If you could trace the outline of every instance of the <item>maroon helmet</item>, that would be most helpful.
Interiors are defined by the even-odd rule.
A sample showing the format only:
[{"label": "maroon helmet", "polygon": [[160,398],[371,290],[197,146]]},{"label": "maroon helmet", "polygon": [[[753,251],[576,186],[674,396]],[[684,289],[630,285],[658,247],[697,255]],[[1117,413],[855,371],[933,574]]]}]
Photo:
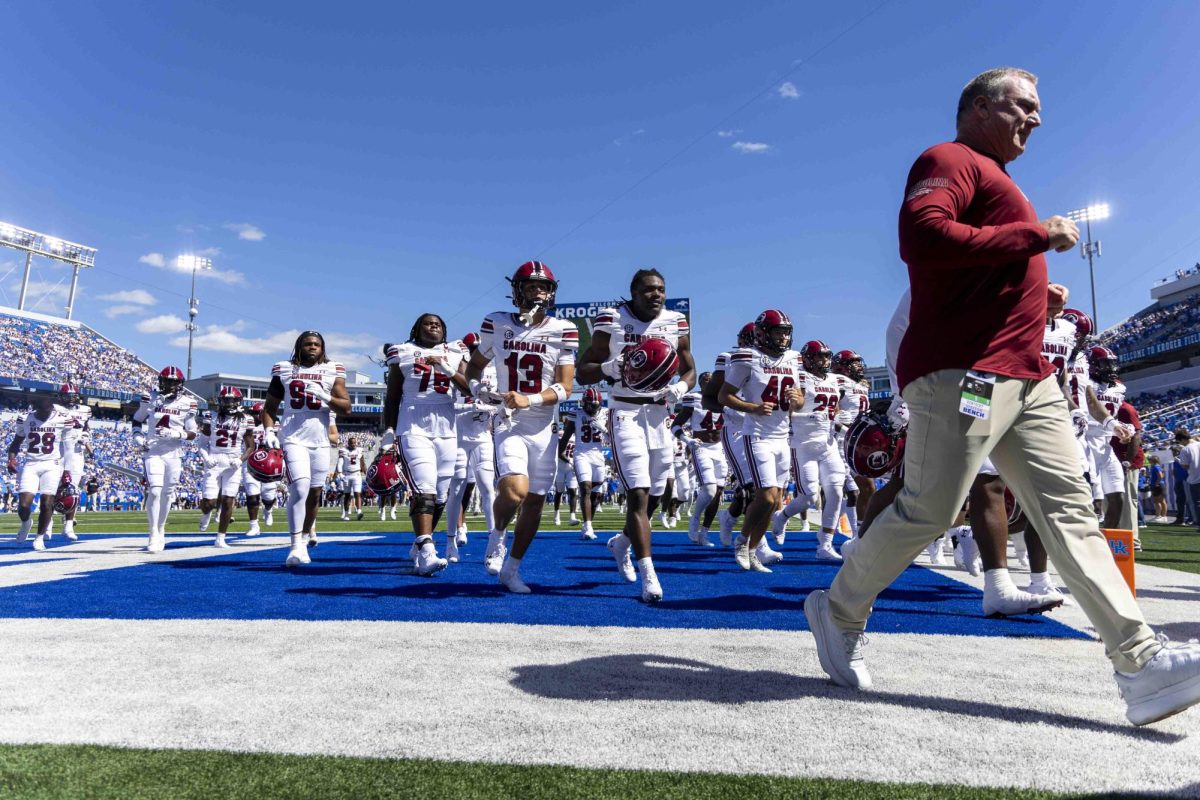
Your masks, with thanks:
[{"label": "maroon helmet", "polygon": [[1098,383],[1111,383],[1117,380],[1119,360],[1115,352],[1107,347],[1101,346],[1094,346],[1088,352],[1089,378]]},{"label": "maroon helmet", "polygon": [[248,472],[257,480],[264,483],[272,483],[282,479],[284,471],[284,458],[282,450],[278,448],[269,448],[264,445],[258,445],[251,453],[246,463]]},{"label": "maroon helmet", "polygon": [[603,400],[601,392],[599,388],[593,386],[586,389],[583,394],[581,401],[581,405],[585,413],[589,416],[593,416],[599,411],[603,404]]},{"label": "maroon helmet", "polygon": [[462,337],[462,343],[467,349],[472,349],[478,346],[480,338],[476,332],[469,332]]},{"label": "maroon helmet", "polygon": [[870,412],[860,414],[850,426],[845,439],[845,459],[854,474],[864,477],[875,478],[884,476],[902,462],[906,434],[896,432],[884,416]]},{"label": "maroon helmet", "polygon": [[62,397],[63,401],[69,405],[77,405],[81,400],[81,393],[78,385],[68,382],[60,385],[59,393]]},{"label": "maroon helmet", "polygon": [[1081,310],[1070,308],[1065,308],[1062,313],[1062,319],[1067,320],[1076,326],[1076,338],[1077,344],[1081,344],[1094,333],[1094,324],[1090,316]]},{"label": "maroon helmet", "polygon": [[61,478],[54,500],[53,510],[60,513],[66,514],[78,508],[79,498],[78,491],[73,483],[70,471],[64,471]]},{"label": "maroon helmet", "polygon": [[1004,500],[1007,517],[1007,522],[1010,528],[1016,525],[1023,520],[1023,512],[1015,497],[1009,488],[1005,485],[1004,494]]},{"label": "maroon helmet", "polygon": [[394,448],[387,448],[378,454],[366,471],[366,481],[369,488],[376,494],[380,496],[388,496],[400,489],[403,482],[400,469],[396,459]]},{"label": "maroon helmet", "polygon": [[534,282],[543,282],[549,286],[545,303],[546,309],[553,306],[558,283],[553,273],[547,265],[539,261],[528,261],[519,266],[510,279],[510,284],[512,288],[512,299],[517,308],[523,311],[527,311],[533,309],[534,303],[526,299],[524,293],[524,288],[526,284]]},{"label": "maroon helmet", "polygon": [[861,380],[865,375],[865,362],[861,355],[851,349],[845,349],[834,354],[831,363],[831,371],[857,381]]},{"label": "maroon helmet", "polygon": [[829,347],[821,340],[810,340],[803,345],[800,352],[805,370],[810,373],[823,377],[828,373],[832,357],[832,353]]},{"label": "maroon helmet", "polygon": [[[755,345],[759,350],[772,355],[782,355],[791,345],[792,324],[787,314],[779,309],[769,309],[762,312],[756,319],[754,323],[754,339]],[[787,334],[786,341],[780,345],[770,334],[775,330],[785,330]]]},{"label": "maroon helmet", "polygon": [[654,393],[664,388],[676,374],[679,366],[679,357],[673,345],[664,339],[650,338],[643,341],[625,354],[622,369],[622,379],[626,387],[635,391],[645,393]]},{"label": "maroon helmet", "polygon": [[755,337],[755,322],[747,322],[740,330],[737,336],[737,345],[739,348],[750,347],[754,345]]},{"label": "maroon helmet", "polygon": [[185,377],[182,371],[177,367],[171,366],[167,366],[160,371],[158,378],[158,385],[160,393],[165,394],[172,394],[178,391],[185,381]]},{"label": "maroon helmet", "polygon": [[241,391],[236,387],[232,386],[222,386],[218,394],[218,401],[222,412],[229,413],[234,411],[241,407],[242,400],[243,396]]}]

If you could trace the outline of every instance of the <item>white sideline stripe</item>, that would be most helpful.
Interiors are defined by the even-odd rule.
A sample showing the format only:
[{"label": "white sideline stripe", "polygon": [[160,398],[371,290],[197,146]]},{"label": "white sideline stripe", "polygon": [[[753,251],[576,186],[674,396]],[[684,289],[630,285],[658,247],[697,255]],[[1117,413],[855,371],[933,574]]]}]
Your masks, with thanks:
[{"label": "white sideline stripe", "polygon": [[[105,570],[149,564],[177,562],[228,555],[247,550],[254,551],[290,547],[290,536],[266,535],[248,538],[243,535],[230,540],[231,549],[221,549],[212,545],[181,548],[169,548],[162,553],[152,554],[144,550],[147,539],[146,535],[124,538],[91,538],[81,535],[80,540],[66,545],[51,544],[45,551],[21,551],[0,555],[0,588],[10,587],[75,578],[84,578],[93,573]],[[382,538],[375,535],[320,535],[322,541],[361,541]],[[168,534],[167,541],[192,541],[197,537]],[[214,535],[205,535],[205,540],[211,540]]]},{"label": "white sideline stripe", "polygon": [[1128,727],[1101,647],[1090,641],[879,634],[867,650],[878,691],[857,696],[824,683],[809,634],[766,631],[599,628],[404,622],[29,620],[0,621],[0,741],[66,743],[555,764],[1031,787],[1064,791],[1199,792],[1200,737],[1186,735],[1197,723],[1195,712],[1166,721],[1147,734]]}]

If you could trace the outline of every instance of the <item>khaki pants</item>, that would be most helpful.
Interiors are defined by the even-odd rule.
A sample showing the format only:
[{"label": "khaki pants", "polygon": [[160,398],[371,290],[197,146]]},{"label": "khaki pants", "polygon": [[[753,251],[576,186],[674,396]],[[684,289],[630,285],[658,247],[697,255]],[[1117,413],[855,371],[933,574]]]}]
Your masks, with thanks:
[{"label": "khaki pants", "polygon": [[829,591],[830,612],[840,628],[852,631],[863,631],[876,596],[894,580],[926,546],[950,526],[984,458],[989,456],[1040,536],[1059,573],[1098,632],[1116,669],[1137,672],[1160,648],[1116,566],[1092,508],[1091,494],[1079,470],[1078,453],[1064,396],[1052,377],[1039,382],[997,377],[989,420],[975,420],[958,411],[963,370],[942,370],[913,381],[903,392],[910,414],[904,465],[904,487],[893,504],[872,523],[868,534],[844,562]]},{"label": "khaki pants", "polygon": [[1121,529],[1131,529],[1134,541],[1139,541],[1139,532],[1137,508],[1140,501],[1138,490],[1138,481],[1141,470],[1125,469],[1125,501],[1122,506],[1119,525]]}]

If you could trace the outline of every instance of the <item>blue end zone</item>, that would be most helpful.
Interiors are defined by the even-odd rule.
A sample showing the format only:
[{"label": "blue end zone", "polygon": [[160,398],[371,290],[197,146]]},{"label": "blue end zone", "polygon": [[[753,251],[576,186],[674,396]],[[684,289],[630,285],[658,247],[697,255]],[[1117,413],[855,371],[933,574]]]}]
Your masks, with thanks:
[{"label": "blue end zone", "polygon": [[[667,599],[652,607],[638,601],[639,586],[623,581],[604,543],[606,534],[592,542],[582,542],[574,532],[540,534],[521,565],[522,576],[535,592],[527,596],[510,595],[481,567],[486,535],[474,534],[464,553],[466,560],[429,579],[408,574],[406,555],[413,535],[389,533],[363,542],[325,541],[312,552],[313,564],[295,571],[282,567],[286,548],[215,553],[212,557],[101,570],[85,577],[0,589],[0,616],[69,618],[350,620],[542,624],[597,626],[805,630],[802,602],[809,591],[829,586],[837,566],[813,559],[814,536],[791,533],[783,550],[787,559],[769,575],[741,571],[727,548],[699,550],[679,532],[655,533],[655,565]],[[1086,635],[1045,616],[992,621],[981,616],[981,592],[926,568],[911,567],[878,599],[869,629],[878,632],[1089,639]],[[175,537],[169,548],[210,547],[210,538],[195,542]]]}]

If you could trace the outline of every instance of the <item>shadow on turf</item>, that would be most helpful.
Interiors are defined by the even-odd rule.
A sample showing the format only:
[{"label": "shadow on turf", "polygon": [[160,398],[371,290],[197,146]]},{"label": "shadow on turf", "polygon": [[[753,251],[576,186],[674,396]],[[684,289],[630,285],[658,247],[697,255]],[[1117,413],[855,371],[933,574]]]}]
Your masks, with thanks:
[{"label": "shadow on turf", "polygon": [[1073,729],[1080,729],[1170,744],[1187,738],[1181,735],[1133,727],[1059,713],[971,700],[876,691],[862,692],[837,687],[825,679],[763,670],[739,670],[678,657],[649,654],[628,654],[589,658],[564,664],[537,664],[515,667],[511,685],[530,694],[551,699],[607,702],[617,700],[682,701],[703,701],[729,705],[820,697],[838,701],[884,704],[1025,724],[1044,724]]}]

